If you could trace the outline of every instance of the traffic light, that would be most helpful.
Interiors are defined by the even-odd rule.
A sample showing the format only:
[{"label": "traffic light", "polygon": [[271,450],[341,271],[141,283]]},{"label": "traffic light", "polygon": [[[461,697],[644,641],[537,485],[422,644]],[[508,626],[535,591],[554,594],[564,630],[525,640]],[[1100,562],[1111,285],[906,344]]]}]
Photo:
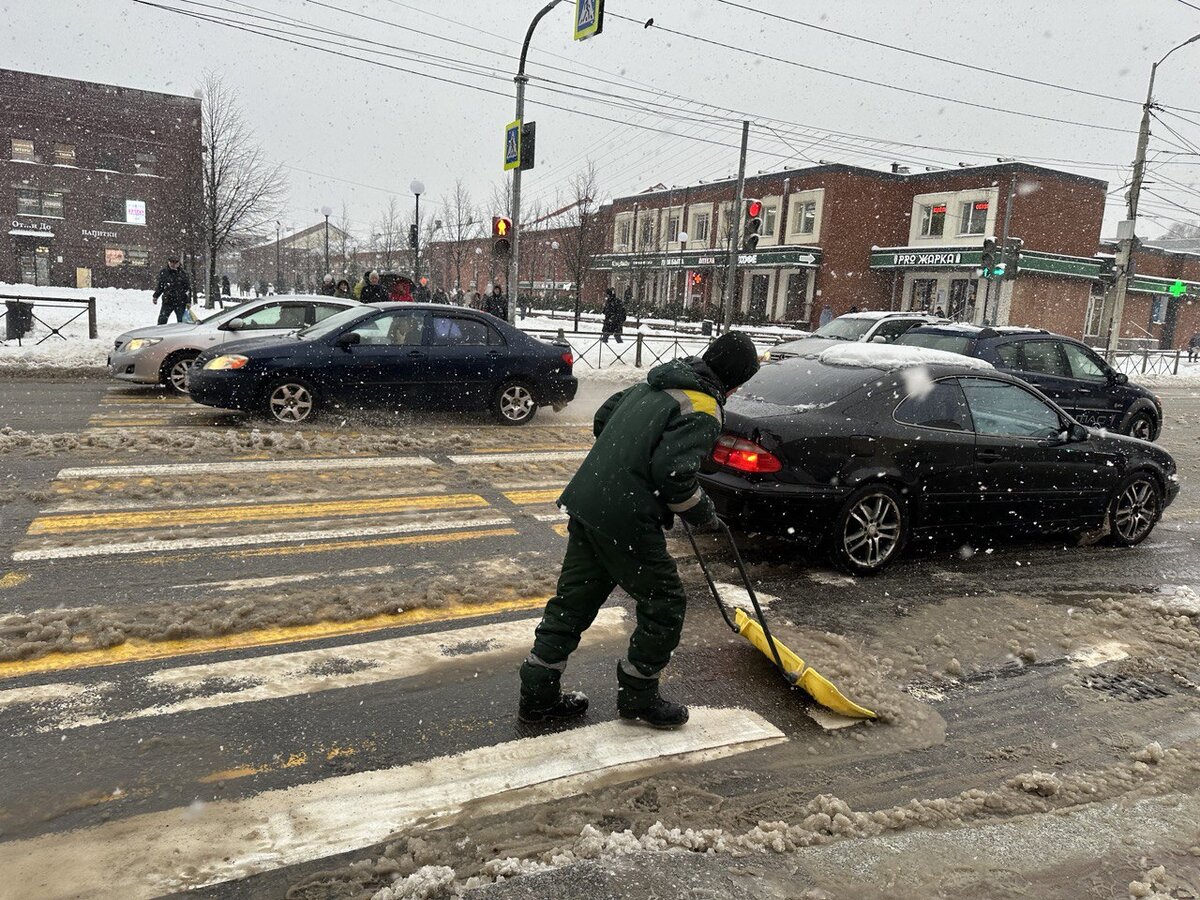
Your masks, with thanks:
[{"label": "traffic light", "polygon": [[511,251],[511,241],[512,219],[505,217],[494,216],[492,221],[493,257],[507,257]]},{"label": "traffic light", "polygon": [[419,233],[417,224],[414,223],[410,225],[409,234],[409,247],[417,250],[419,241],[418,240]]},{"label": "traffic light", "polygon": [[744,212],[742,250],[746,252],[750,252],[755,250],[759,242],[762,223],[763,203],[758,199],[747,199],[744,204]]},{"label": "traffic light", "polygon": [[692,272],[691,275],[691,283],[695,286],[702,286],[704,282],[704,277],[702,273],[698,272]]},{"label": "traffic light", "polygon": [[980,277],[987,279],[992,279],[995,275],[995,270],[997,263],[996,242],[993,238],[988,238],[983,241],[981,260],[981,266],[979,272]]},{"label": "traffic light", "polygon": [[1016,279],[1018,272],[1019,255],[1023,242],[1021,238],[1011,238],[1006,241],[1004,249],[1005,268],[1002,277],[1009,280]]},{"label": "traffic light", "polygon": [[520,160],[519,169],[523,171],[533,169],[535,164],[536,128],[536,122],[526,122],[521,125],[520,146]]}]

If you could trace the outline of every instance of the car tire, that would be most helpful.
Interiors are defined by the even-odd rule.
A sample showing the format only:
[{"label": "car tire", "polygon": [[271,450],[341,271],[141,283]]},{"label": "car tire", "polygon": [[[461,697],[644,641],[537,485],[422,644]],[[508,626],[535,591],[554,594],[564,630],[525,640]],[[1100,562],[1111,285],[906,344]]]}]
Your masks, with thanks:
[{"label": "car tire", "polygon": [[831,554],[834,562],[840,569],[854,575],[875,575],[885,570],[900,554],[909,536],[909,515],[903,499],[893,488],[880,482],[861,486],[843,503],[834,520],[834,526],[829,536]]},{"label": "car tire", "polygon": [[1131,418],[1125,431],[1126,435],[1148,441],[1153,441],[1157,435],[1157,423],[1155,417],[1147,411],[1140,411]]},{"label": "car tire", "polygon": [[1111,543],[1120,547],[1134,546],[1145,540],[1153,530],[1163,511],[1163,490],[1155,475],[1145,469],[1131,473],[1122,480],[1110,498],[1108,512],[1108,536]]},{"label": "car tire", "polygon": [[269,420],[278,425],[296,426],[311,423],[316,419],[319,407],[318,396],[310,384],[299,378],[279,378],[270,383],[264,392],[264,412]]},{"label": "car tire", "polygon": [[528,383],[520,380],[511,380],[502,384],[493,397],[491,408],[494,417],[503,425],[516,426],[528,424],[535,416],[538,408],[531,388]]},{"label": "car tire", "polygon": [[173,392],[182,395],[187,395],[186,380],[188,372],[200,352],[193,350],[181,350],[171,354],[164,360],[160,369],[160,382]]}]

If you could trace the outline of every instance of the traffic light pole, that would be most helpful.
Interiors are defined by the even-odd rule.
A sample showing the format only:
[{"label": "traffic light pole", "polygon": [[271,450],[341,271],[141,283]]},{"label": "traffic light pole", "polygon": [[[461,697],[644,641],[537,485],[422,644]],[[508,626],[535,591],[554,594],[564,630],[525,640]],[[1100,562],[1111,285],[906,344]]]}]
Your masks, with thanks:
[{"label": "traffic light pole", "polygon": [[737,265],[741,241],[741,221],[743,214],[745,179],[749,126],[749,121],[744,121],[743,125],[735,204],[731,210],[730,216],[732,232],[724,286],[722,332],[727,332],[732,324],[734,298],[737,275]]},{"label": "traffic light pole", "polygon": [[[522,170],[519,164],[513,171],[511,248],[509,262],[507,292],[508,296],[507,311],[507,318],[510,324],[515,324],[519,289],[519,261],[521,197]],[[518,71],[514,79],[516,86],[515,120],[523,124],[525,91],[528,78],[525,73],[527,54],[533,34],[541,19],[563,0],[551,0],[533,18],[528,28],[520,54]]]}]

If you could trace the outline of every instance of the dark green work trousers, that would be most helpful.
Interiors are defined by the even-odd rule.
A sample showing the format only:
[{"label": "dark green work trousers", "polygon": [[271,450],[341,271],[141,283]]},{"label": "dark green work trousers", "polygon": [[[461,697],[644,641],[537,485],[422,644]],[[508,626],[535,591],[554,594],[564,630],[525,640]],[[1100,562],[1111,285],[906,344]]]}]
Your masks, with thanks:
[{"label": "dark green work trousers", "polygon": [[626,658],[618,666],[621,706],[625,708],[649,701],[656,691],[658,678],[678,644],[685,616],[686,598],[674,561],[667,551],[665,537],[658,546],[633,551],[592,530],[572,517],[568,525],[568,543],[555,596],[548,601],[531,653],[521,670],[523,700],[535,704],[550,704],[559,696],[559,682],[568,658],[614,588],[619,586],[636,600],[636,627],[632,634]]}]

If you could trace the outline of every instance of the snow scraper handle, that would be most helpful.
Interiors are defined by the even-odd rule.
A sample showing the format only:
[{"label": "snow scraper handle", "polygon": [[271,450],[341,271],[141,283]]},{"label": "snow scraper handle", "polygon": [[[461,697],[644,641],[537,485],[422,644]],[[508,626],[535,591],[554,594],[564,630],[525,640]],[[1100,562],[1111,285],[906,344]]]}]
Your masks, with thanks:
[{"label": "snow scraper handle", "polygon": [[[744,585],[778,668],[787,676],[788,672],[781,658],[777,647],[767,624],[759,602],[730,529],[724,521],[718,518],[719,526],[727,538]],[[688,523],[681,518],[681,522],[722,616],[729,627],[735,632],[740,633],[740,629],[731,620]]]}]

